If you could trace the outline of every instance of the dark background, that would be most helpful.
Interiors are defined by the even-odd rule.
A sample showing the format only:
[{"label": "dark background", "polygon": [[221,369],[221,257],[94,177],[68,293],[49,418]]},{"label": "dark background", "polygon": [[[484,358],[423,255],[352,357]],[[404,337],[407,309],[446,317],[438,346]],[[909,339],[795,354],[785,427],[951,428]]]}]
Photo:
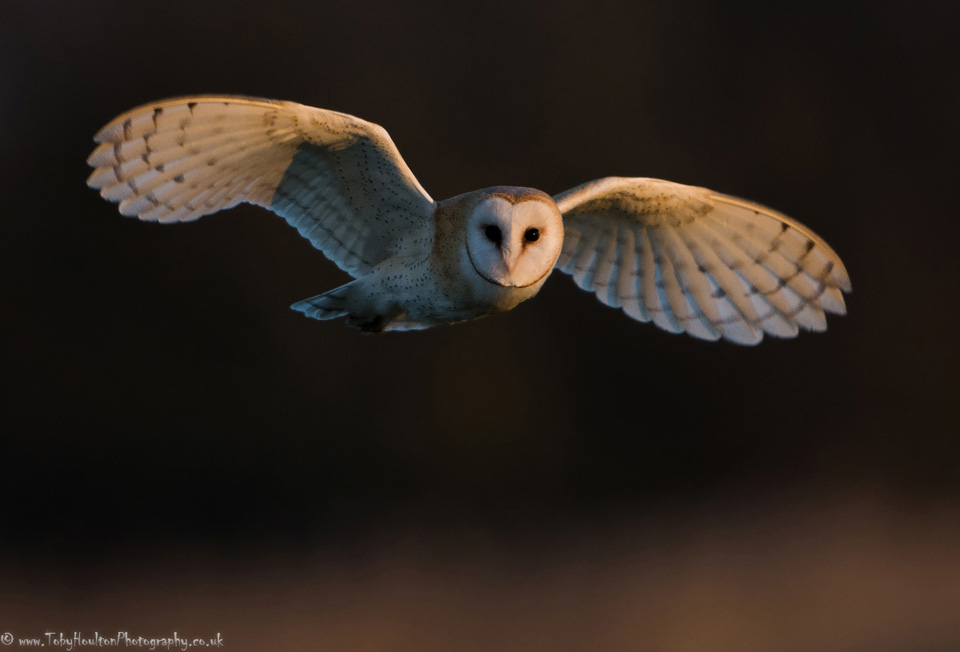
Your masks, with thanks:
[{"label": "dark background", "polygon": [[[69,2],[6,0],[0,6],[0,333],[3,379],[0,469],[0,630],[24,634],[115,627],[142,634],[222,631],[230,649],[691,649],[948,650],[960,643],[960,440],[956,178],[960,103],[955,3],[573,2]],[[423,186],[437,199],[500,183],[536,187],[552,194],[603,175],[648,176],[705,186],[777,207],[820,233],[844,259],[854,284],[847,317],[829,319],[829,331],[747,348],[671,335],[610,310],[558,273],[535,299],[504,315],[418,333],[366,336],[339,323],[317,323],[289,310],[288,304],[339,285],[347,278],[280,219],[251,205],[172,228],[124,218],[85,185],[93,133],[117,114],[153,99],[200,93],[228,93],[287,99],[353,114],[385,126]]]}]

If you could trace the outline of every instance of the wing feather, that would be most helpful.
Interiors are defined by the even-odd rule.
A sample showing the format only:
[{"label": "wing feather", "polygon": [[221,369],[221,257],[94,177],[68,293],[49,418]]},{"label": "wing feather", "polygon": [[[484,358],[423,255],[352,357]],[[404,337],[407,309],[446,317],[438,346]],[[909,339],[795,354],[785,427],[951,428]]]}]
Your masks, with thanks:
[{"label": "wing feather", "polygon": [[565,233],[561,253],[555,265],[557,269],[563,270],[566,273],[572,273],[572,264],[578,250],[578,245],[582,234],[578,231],[571,233]]},{"label": "wing feather", "polygon": [[[783,240],[778,236],[767,237],[753,229],[746,228],[741,236],[746,247],[741,247],[748,256],[752,256],[753,263],[765,267],[780,283],[784,283],[810,303],[816,302],[827,286],[823,281],[815,279],[802,263],[803,254],[795,255],[781,246]],[[728,227],[724,230],[729,234],[734,230]],[[716,219],[708,215],[705,219]],[[782,233],[790,233],[789,228]]]},{"label": "wing feather", "polygon": [[733,247],[738,248],[745,256],[741,261],[743,271],[752,284],[751,292],[759,292],[786,318],[812,330],[825,330],[825,323],[821,310],[819,320],[817,316],[818,309],[811,309],[809,301],[794,287],[800,272],[776,254],[764,249],[750,238],[749,231],[745,233],[736,230],[728,224],[715,220],[710,216],[705,216],[704,221],[713,221],[710,225]]},{"label": "wing feather", "polygon": [[573,268],[572,272],[575,283],[582,289],[592,291],[594,288],[592,284],[592,277],[600,247],[600,240],[607,235],[600,231],[593,233],[589,237],[579,244],[577,254],[573,262]]},{"label": "wing feather", "polygon": [[579,287],[593,291],[604,304],[621,307],[632,318],[649,321],[670,332],[686,332],[701,339],[715,340],[721,337],[740,344],[757,344],[765,334],[793,338],[801,328],[817,331],[826,329],[826,312],[845,314],[843,294],[851,289],[848,273],[836,253],[818,236],[797,221],[759,205],[704,189],[655,179],[610,177],[581,185],[554,198],[564,218],[565,237],[573,244],[565,247],[557,268],[573,275]]},{"label": "wing feather", "polygon": [[660,304],[663,310],[665,319],[669,322],[674,332],[684,332],[685,324],[689,319],[686,308],[686,301],[675,275],[669,259],[664,253],[660,242],[661,232],[657,230],[649,230],[646,234],[651,246],[655,282]]},{"label": "wing feather", "polygon": [[665,296],[660,289],[661,284],[660,277],[661,273],[656,264],[654,251],[649,231],[643,230],[638,233],[638,245],[637,256],[640,262],[640,275],[638,279],[638,290],[644,302],[646,311],[657,326],[670,332],[676,333],[683,332],[674,315]]},{"label": "wing feather", "polygon": [[639,271],[637,266],[640,260],[636,250],[634,230],[624,229],[621,234],[623,239],[622,248],[622,257],[617,282],[616,291],[624,312],[634,319],[648,323],[651,319],[642,301],[637,282]]},{"label": "wing feather", "polygon": [[746,286],[740,277],[721,260],[716,250],[702,239],[701,226],[692,224],[690,229],[678,231],[688,249],[693,253],[698,267],[706,277],[711,287],[711,298],[716,301],[720,312],[720,326],[728,340],[744,344],[757,344],[762,338],[762,329],[759,325],[761,320],[748,294]]},{"label": "wing feather", "polygon": [[597,297],[604,303],[613,307],[620,307],[620,302],[615,293],[610,292],[611,284],[615,289],[615,278],[620,255],[620,237],[618,233],[617,236],[608,240],[598,260],[594,275],[594,287]]},{"label": "wing feather", "polygon": [[206,96],[166,100],[137,108],[114,119],[94,136],[99,144],[87,160],[94,169],[87,182],[110,201],[119,202],[120,213],[162,223],[192,220],[245,202],[264,206],[283,217],[344,270],[356,276],[368,273],[373,266],[392,256],[417,253],[432,240],[434,202],[415,179],[385,130],[355,117],[293,103],[242,97]]},{"label": "wing feather", "polygon": [[711,298],[712,291],[707,276],[698,270],[692,254],[679,237],[677,228],[668,222],[662,230],[665,249],[672,263],[674,273],[686,299],[689,318],[685,324],[687,331],[693,336],[712,341],[719,339],[722,334],[719,307],[716,301]]}]

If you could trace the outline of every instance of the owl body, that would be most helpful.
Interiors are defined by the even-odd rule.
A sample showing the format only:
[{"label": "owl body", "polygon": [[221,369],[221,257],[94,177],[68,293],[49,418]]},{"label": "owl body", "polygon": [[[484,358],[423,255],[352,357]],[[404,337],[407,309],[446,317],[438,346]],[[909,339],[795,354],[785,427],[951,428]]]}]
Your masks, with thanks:
[{"label": "owl body", "polygon": [[793,338],[800,329],[826,330],[825,313],[845,314],[844,294],[852,288],[841,258],[812,230],[775,210],[703,188],[650,178],[606,177],[551,196],[537,189],[500,186],[478,190],[437,202],[421,187],[384,128],[349,115],[288,102],[241,97],[203,96],[162,101],[134,109],[114,119],[94,136],[99,145],[87,160],[94,170],[87,182],[106,199],[119,202],[120,213],[162,223],[191,221],[245,202],[262,206],[282,217],[355,281],[292,305],[312,318],[342,318],[367,331],[418,329],[508,311],[537,293],[555,268],[572,276],[575,284],[634,319],[702,339],[757,344],[765,334]]},{"label": "owl body", "polygon": [[[438,203],[434,215],[434,239],[429,251],[390,258],[375,266],[371,273],[332,291],[295,304],[293,308],[317,319],[347,318],[348,322],[368,332],[421,329],[440,324],[460,322],[511,309],[537,294],[554,268],[562,240],[562,219],[551,197],[536,189],[512,187],[494,187],[463,194]],[[516,260],[529,253],[526,249],[545,246],[550,250],[529,271],[516,268],[488,269],[478,260],[486,254]],[[538,231],[537,240],[528,242],[524,234],[531,227]],[[500,233],[500,243],[489,237],[487,231],[492,228]],[[471,248],[479,251],[472,255]]]}]

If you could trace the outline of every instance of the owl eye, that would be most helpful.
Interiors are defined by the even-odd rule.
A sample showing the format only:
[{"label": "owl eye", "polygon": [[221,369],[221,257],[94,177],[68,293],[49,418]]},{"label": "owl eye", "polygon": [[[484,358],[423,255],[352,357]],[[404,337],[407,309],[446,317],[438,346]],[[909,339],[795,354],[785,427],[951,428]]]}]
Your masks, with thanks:
[{"label": "owl eye", "polygon": [[539,239],[540,235],[539,229],[535,228],[530,228],[525,231],[524,238],[529,242],[533,242]]},{"label": "owl eye", "polygon": [[502,233],[499,227],[495,225],[488,225],[485,229],[484,233],[486,238],[498,246],[500,246],[502,239]]}]

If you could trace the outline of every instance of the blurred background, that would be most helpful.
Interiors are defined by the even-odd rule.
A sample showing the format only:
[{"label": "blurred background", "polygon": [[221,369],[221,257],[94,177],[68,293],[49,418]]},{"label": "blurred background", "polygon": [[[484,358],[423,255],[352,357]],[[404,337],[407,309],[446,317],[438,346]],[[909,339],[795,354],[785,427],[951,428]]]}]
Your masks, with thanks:
[{"label": "blurred background", "polygon": [[[0,633],[38,637],[46,632],[215,637],[229,650],[480,650],[943,651],[960,649],[960,438],[956,189],[960,96],[955,3],[722,2],[718,0],[522,2],[185,2],[6,0],[0,5],[0,326],[3,424],[0,439]],[[376,336],[294,314],[289,304],[342,284],[347,278],[283,221],[247,205],[186,225],[167,227],[124,218],[85,184],[93,133],[117,114],[154,99],[198,93],[232,93],[286,99],[354,114],[387,128],[422,185],[437,199],[496,184],[531,186],[553,193],[607,175],[660,177],[754,199],[795,217],[823,236],[844,259],[854,284],[847,317],[829,319],[829,332],[747,348],[671,335],[605,307],[561,274],[512,313],[423,332]]]}]

